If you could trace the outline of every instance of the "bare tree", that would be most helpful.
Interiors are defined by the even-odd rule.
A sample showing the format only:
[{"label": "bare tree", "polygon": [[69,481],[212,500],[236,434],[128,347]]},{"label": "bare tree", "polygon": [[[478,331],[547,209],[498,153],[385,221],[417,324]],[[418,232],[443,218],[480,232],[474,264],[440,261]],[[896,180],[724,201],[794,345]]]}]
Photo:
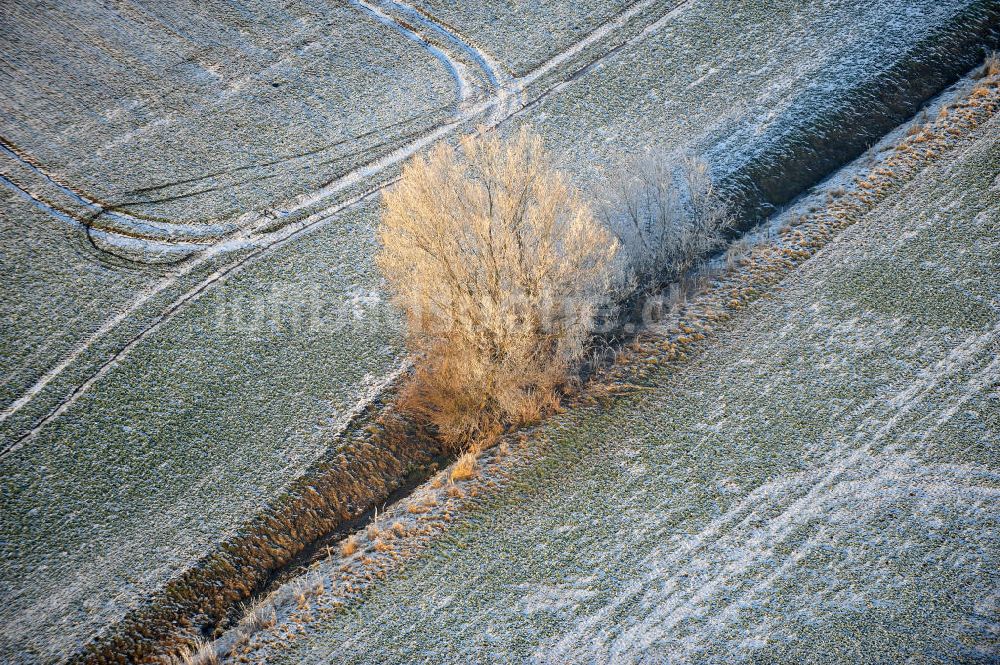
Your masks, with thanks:
[{"label": "bare tree", "polygon": [[664,151],[653,149],[611,177],[602,196],[599,211],[601,220],[620,242],[625,262],[641,285],[659,284],[677,279],[708,253],[722,246],[731,222],[725,203],[714,188],[708,168],[702,160],[689,156],[674,158]]},{"label": "bare tree", "polygon": [[507,144],[493,133],[463,139],[459,153],[443,144],[406,165],[400,182],[386,194],[378,263],[408,323],[408,346],[419,358],[413,378],[403,394],[403,405],[432,424],[445,442],[459,448],[487,439],[508,423],[531,421],[558,401],[557,392],[580,357],[591,330],[595,311],[607,300],[615,269],[616,240],[594,217],[584,199],[552,165],[539,138],[524,129]]}]

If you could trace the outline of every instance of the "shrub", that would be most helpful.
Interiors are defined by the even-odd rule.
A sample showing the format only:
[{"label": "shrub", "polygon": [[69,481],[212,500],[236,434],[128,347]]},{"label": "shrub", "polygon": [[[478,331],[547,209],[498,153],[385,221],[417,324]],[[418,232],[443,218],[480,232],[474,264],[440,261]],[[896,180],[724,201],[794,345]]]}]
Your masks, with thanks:
[{"label": "shrub", "polygon": [[557,394],[580,357],[592,328],[595,312],[606,301],[613,278],[617,241],[595,218],[582,197],[553,166],[538,137],[524,129],[508,143],[486,132],[462,139],[460,152],[443,145],[405,165],[400,182],[387,193],[379,236],[382,247],[377,259],[395,300],[407,317],[407,344],[418,360],[400,401],[404,409],[430,425],[443,442],[455,450],[486,442],[509,424],[520,424],[538,417],[543,407],[557,402]]},{"label": "shrub", "polygon": [[988,54],[983,64],[978,73],[978,78],[988,78],[1000,75],[1000,52],[995,51]]},{"label": "shrub", "polygon": [[196,639],[193,645],[185,649],[180,654],[178,659],[173,660],[181,665],[217,665],[219,662],[219,657],[214,645],[201,639]]},{"label": "shrub", "polygon": [[474,477],[477,469],[477,458],[475,453],[470,451],[463,454],[455,463],[451,471],[450,478],[453,482],[468,480]]},{"label": "shrub", "polygon": [[677,279],[708,254],[722,246],[732,224],[726,204],[714,188],[707,166],[702,160],[689,156],[672,159],[668,153],[654,149],[630,164],[609,179],[599,208],[600,218],[621,244],[625,261],[639,284],[657,286]]},{"label": "shrub", "polygon": [[358,540],[356,536],[352,534],[342,541],[340,545],[340,552],[343,557],[348,557],[354,554],[358,549]]},{"label": "shrub", "polygon": [[277,615],[275,606],[265,599],[261,599],[255,604],[248,604],[243,607],[243,615],[238,624],[239,633],[245,638],[260,631],[273,626],[277,623]]}]

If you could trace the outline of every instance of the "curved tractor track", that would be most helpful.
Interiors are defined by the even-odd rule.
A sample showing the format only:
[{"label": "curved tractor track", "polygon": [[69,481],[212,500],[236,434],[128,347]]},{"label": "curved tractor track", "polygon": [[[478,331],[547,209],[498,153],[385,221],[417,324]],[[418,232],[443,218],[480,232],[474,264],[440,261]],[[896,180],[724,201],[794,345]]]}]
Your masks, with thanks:
[{"label": "curved tractor track", "polygon": [[[240,252],[240,258],[217,268],[168,304],[142,330],[112,354],[34,425],[0,450],[0,459],[23,447],[51,422],[59,417],[138,345],[187,305],[269,251],[310,230],[319,229],[344,210],[372,196],[397,181],[398,176],[387,177],[372,185],[371,180],[459,129],[478,121],[489,130],[529,107],[555,89],[568,85],[587,69],[622,46],[644,38],[691,1],[669,3],[664,13],[656,12],[641,31],[562,77],[525,99],[527,88],[560,73],[572,60],[645,13],[664,4],[661,0],[647,0],[637,3],[530,72],[518,78],[509,77],[492,58],[425,13],[399,0],[384,0],[377,5],[367,0],[350,0],[353,5],[400,32],[405,37],[439,54],[446,62],[451,75],[464,81],[457,85],[461,95],[485,86],[486,96],[461,98],[453,118],[372,162],[348,172],[315,191],[295,198],[284,208],[262,214],[208,246],[176,262],[166,276],[138,293],[133,301],[105,323],[0,412],[0,425],[16,414],[83,355],[132,316],[187,277],[224,256]],[[349,195],[332,205],[285,224],[282,218],[304,213],[326,200],[345,191]],[[41,205],[47,205],[25,190],[25,194]],[[66,213],[53,209],[65,221]],[[3,184],[13,185],[5,178]]]},{"label": "curved tractor track", "polygon": [[[114,247],[144,250],[154,255],[183,253],[187,254],[210,246],[213,240],[233,229],[232,223],[190,224],[171,222],[137,216],[122,211],[64,183],[41,166],[24,151],[5,138],[0,136],[0,154],[13,166],[5,171],[19,170],[22,176],[32,178],[35,186],[19,184],[19,179],[11,173],[0,174],[0,182],[36,207],[58,220],[81,229],[102,241],[108,252],[114,254]],[[49,196],[37,193],[39,187],[52,190]]]},{"label": "curved tractor track", "polygon": [[[7,159],[0,183],[48,215],[85,232],[98,250],[135,262],[151,264],[176,264],[191,255],[232,239],[243,229],[272,226],[275,219],[299,212],[343,189],[344,184],[356,181],[351,172],[324,185],[318,191],[297,198],[273,213],[250,213],[233,220],[208,220],[204,223],[181,223],[125,212],[125,206],[163,202],[211,191],[218,187],[205,187],[174,196],[149,198],[151,193],[181,184],[189,185],[223,174],[215,172],[177,182],[129,191],[124,196],[144,194],[145,198],[111,204],[67,184],[48,171],[25,151],[0,135],[0,157]],[[491,61],[441,26],[423,17],[412,7],[385,2],[392,11],[413,16],[421,28],[415,29],[367,0],[349,0],[356,9],[394,30],[427,51],[444,66],[454,80],[456,102],[453,120],[464,120],[483,109],[474,106],[474,101],[496,93],[498,78]],[[416,120],[418,116],[304,153],[291,155],[269,162],[238,167],[232,171],[252,170],[306,157],[351,141],[357,141]],[[401,139],[419,143],[422,136],[404,133]],[[392,141],[365,147],[366,152],[389,146]],[[434,42],[421,34],[421,29],[434,32]],[[434,135],[440,126],[422,134]],[[446,48],[437,47],[435,40],[447,44]],[[452,57],[452,49],[464,57]]]}]

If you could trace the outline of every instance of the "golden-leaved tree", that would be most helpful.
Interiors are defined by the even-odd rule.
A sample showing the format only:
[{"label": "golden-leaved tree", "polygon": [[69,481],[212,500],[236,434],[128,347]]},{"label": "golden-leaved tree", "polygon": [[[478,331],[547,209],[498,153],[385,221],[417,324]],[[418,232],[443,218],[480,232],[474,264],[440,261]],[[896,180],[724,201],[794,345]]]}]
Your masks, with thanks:
[{"label": "golden-leaved tree", "polygon": [[485,443],[507,426],[530,422],[558,404],[559,391],[569,379],[590,335],[596,311],[607,302],[616,274],[618,241],[594,217],[589,206],[552,163],[539,138],[526,129],[508,141],[485,131],[462,139],[459,151],[443,144],[406,164],[399,183],[387,192],[379,235],[382,247],[377,259],[395,300],[405,314],[408,326],[407,344],[417,359],[415,370],[401,397],[403,408],[429,425],[453,450]]}]

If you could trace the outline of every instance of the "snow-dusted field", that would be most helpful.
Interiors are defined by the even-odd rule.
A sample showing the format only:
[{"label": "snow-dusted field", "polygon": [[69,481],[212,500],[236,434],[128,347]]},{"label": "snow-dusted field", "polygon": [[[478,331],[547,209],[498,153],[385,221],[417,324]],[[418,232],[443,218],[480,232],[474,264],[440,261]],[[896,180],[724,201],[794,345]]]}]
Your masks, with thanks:
[{"label": "snow-dusted field", "polygon": [[583,186],[644,144],[692,145],[713,153],[724,172],[738,174],[745,163],[777,164],[789,150],[783,139],[837,141],[816,118],[840,104],[863,110],[871,99],[851,95],[871,82],[896,86],[896,66],[919,50],[924,72],[980,56],[929,38],[943,33],[968,35],[1000,13],[994,2],[979,0],[907,2],[905,21],[896,2],[813,3],[777,0],[755,10],[712,1],[616,3],[526,3],[497,25],[492,18],[510,3],[355,1],[340,3],[218,3],[196,10],[186,3],[132,3],[126,12],[88,1],[41,8],[26,2],[9,3],[0,20],[0,77],[7,83],[0,107],[0,273],[0,493],[0,653],[28,662],[58,659],[124,616],[271,504],[331,446],[350,415],[399,370],[403,360],[396,314],[384,301],[372,261],[379,187],[393,178],[407,155],[485,122],[509,129],[527,121],[538,129]]},{"label": "snow-dusted field", "polygon": [[[773,290],[717,329],[694,357],[647,373],[640,388],[600,406],[575,408],[535,431],[525,446],[542,451],[501,488],[490,492],[422,553],[341,610],[322,601],[279,624],[250,659],[270,663],[378,662],[701,663],[920,663],[995,662],[1000,656],[1000,176],[1000,115],[972,138],[873,210]],[[335,559],[313,571],[337,584],[341,564]]]},{"label": "snow-dusted field", "polygon": [[62,183],[131,214],[203,225],[262,209],[317,187],[407,138],[447,119],[455,105],[455,82],[435,55],[345,2],[272,3],[256,1],[245,3],[140,3],[122,10],[96,2],[59,3],[41,9],[29,3],[13,3],[0,26],[5,48],[2,60],[7,92],[3,104],[3,138]]},{"label": "snow-dusted field", "polygon": [[[650,146],[692,151],[709,159],[718,179],[733,181],[744,197],[762,205],[754,212],[766,214],[845,162],[852,143],[867,148],[908,116],[898,116],[922,84],[934,87],[922,76],[973,50],[962,44],[964,37],[999,20],[996,5],[976,3],[909,2],[902,4],[840,0],[819,3],[790,1],[741,3],[705,0],[679,3],[612,54],[601,59],[580,78],[558,86],[558,94],[547,94],[517,118],[534,126],[585,188],[600,184],[605,172]],[[843,146],[844,153],[829,152],[829,146]]]}]

